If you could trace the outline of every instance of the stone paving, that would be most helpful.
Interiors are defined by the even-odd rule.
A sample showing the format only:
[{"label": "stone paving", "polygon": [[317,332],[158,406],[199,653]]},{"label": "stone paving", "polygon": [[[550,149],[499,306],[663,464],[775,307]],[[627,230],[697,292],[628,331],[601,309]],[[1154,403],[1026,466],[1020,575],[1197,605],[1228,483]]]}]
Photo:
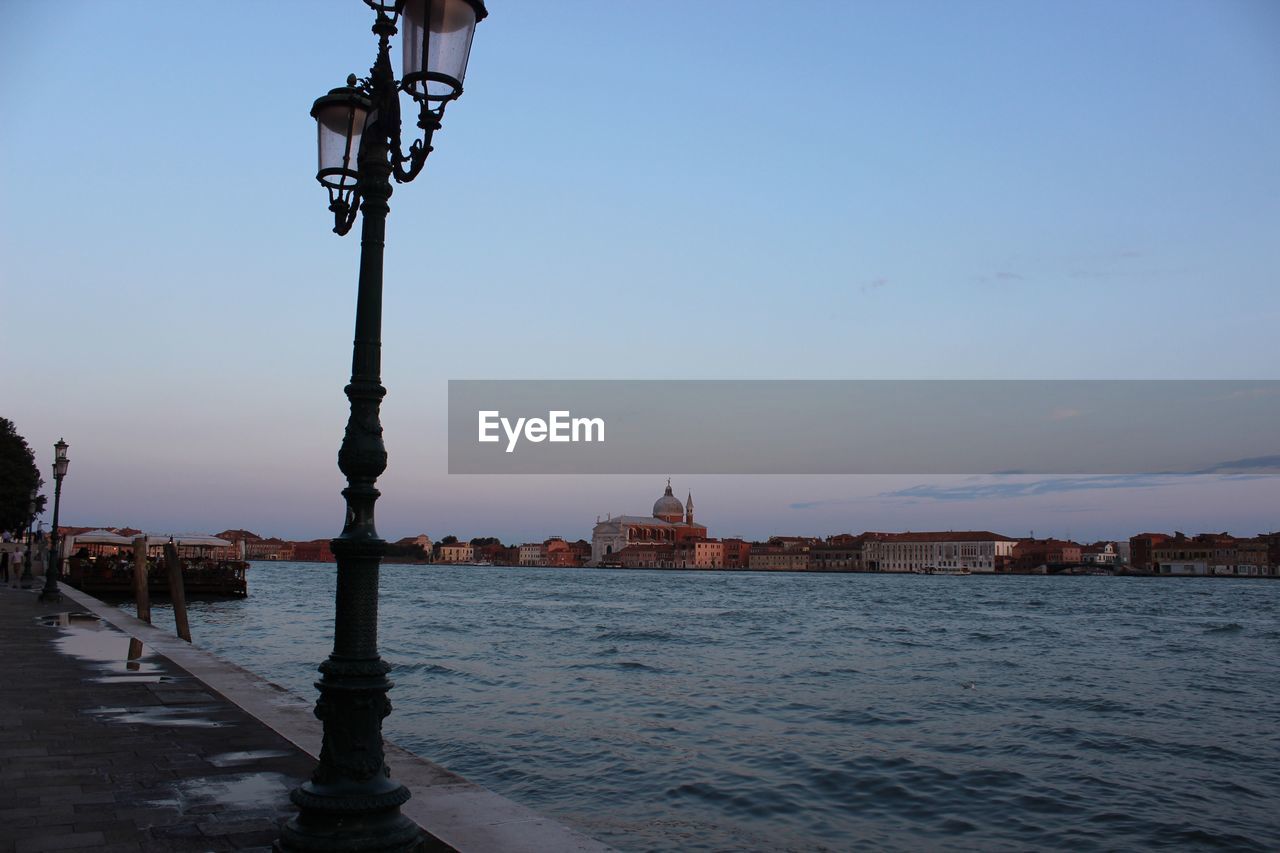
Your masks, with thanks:
[{"label": "stone paving", "polygon": [[129,637],[88,614],[74,615],[78,606],[69,599],[58,605],[38,602],[37,590],[0,588],[0,853],[51,853],[55,851],[190,851],[269,850],[281,822],[294,812],[287,793],[310,773],[314,760],[270,728],[210,691],[179,667]]},{"label": "stone paving", "polygon": [[[281,824],[295,812],[287,793],[310,774],[323,732],[312,712],[314,700],[297,697],[239,667],[63,584],[63,603],[41,604],[36,589],[0,588],[0,853],[39,853],[76,850],[137,851],[269,850]],[[609,853],[611,848],[387,742],[387,755],[394,777],[414,794],[401,811],[422,828],[422,852],[505,853]]]}]

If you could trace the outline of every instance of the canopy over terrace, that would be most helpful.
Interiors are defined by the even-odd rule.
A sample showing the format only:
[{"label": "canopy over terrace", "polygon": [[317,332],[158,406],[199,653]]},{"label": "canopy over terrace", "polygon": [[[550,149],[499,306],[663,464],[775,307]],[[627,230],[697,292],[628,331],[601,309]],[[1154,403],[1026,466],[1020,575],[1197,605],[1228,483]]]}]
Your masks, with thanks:
[{"label": "canopy over terrace", "polygon": [[132,544],[132,540],[126,537],[105,529],[98,529],[74,535],[68,538],[72,544],[88,545],[92,544],[101,545],[128,546]]},{"label": "canopy over terrace", "polygon": [[120,547],[128,547],[132,545],[132,540],[126,537],[105,529],[97,529],[78,534],[66,536],[64,543],[60,550],[64,560],[75,553],[81,547],[87,548],[89,553],[97,555],[110,555],[118,553]]},{"label": "canopy over terrace", "polygon": [[187,557],[214,557],[224,559],[236,559],[235,544],[230,541],[210,535],[195,533],[148,533],[146,541],[148,553],[156,553],[171,541],[178,549],[180,556]]}]

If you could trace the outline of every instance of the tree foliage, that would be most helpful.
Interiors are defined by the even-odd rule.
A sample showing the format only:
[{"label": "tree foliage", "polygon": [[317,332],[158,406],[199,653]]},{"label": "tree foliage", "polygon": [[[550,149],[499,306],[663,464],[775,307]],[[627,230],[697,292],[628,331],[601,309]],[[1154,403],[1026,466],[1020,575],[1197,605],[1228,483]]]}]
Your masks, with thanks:
[{"label": "tree foliage", "polygon": [[[0,531],[21,531],[27,528],[31,520],[29,509],[30,493],[42,484],[32,451],[25,439],[17,433],[14,423],[9,419],[0,417]],[[45,498],[41,495],[37,500],[37,513],[43,509]]]}]

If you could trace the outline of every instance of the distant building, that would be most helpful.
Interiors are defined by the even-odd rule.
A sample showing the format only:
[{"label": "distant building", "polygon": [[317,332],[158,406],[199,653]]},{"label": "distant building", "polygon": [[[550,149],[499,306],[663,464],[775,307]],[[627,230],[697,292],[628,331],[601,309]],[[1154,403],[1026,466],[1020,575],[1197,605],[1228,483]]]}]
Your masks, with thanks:
[{"label": "distant building", "polygon": [[330,539],[319,539],[305,542],[292,542],[294,554],[293,559],[298,561],[311,562],[336,562],[330,547]]},{"label": "distant building", "polygon": [[825,542],[811,546],[809,550],[809,570],[817,572],[861,572],[869,570],[863,558],[865,538],[848,534],[839,534],[828,538]]},{"label": "distant building", "polygon": [[991,573],[1007,570],[1017,540],[988,531],[931,531],[888,534],[878,534],[864,542],[864,562],[873,570],[885,572],[927,572],[939,569],[950,570],[966,569],[974,573]]},{"label": "distant building", "polygon": [[521,566],[546,566],[546,561],[545,552],[543,543],[526,543],[519,546],[518,557],[518,564]]},{"label": "distant building", "polygon": [[1068,540],[1026,538],[1018,540],[1014,546],[1012,557],[1012,567],[1019,569],[1033,569],[1041,567],[1056,568],[1082,565],[1082,545]]},{"label": "distant building", "polygon": [[448,544],[438,543],[436,547],[436,562],[449,564],[470,563],[474,561],[474,550],[471,542],[456,542]]},{"label": "distant building", "polygon": [[1081,547],[1081,562],[1087,565],[1114,566],[1119,562],[1119,555],[1117,550],[1116,543],[1102,541]]},{"label": "distant building", "polygon": [[579,539],[569,544],[575,559],[575,565],[580,566],[586,566],[590,561],[592,549],[590,543],[583,539]]},{"label": "distant building", "polygon": [[679,541],[707,538],[707,528],[694,522],[693,498],[690,492],[685,505],[674,497],[669,479],[665,492],[654,504],[651,516],[610,516],[603,521],[598,520],[592,531],[590,566],[622,562],[613,556],[633,544],[646,545],[651,544],[674,545]]},{"label": "distant building", "polygon": [[507,560],[508,549],[500,542],[495,541],[478,546],[473,542],[473,561],[497,565],[509,564]]},{"label": "distant building", "polygon": [[721,540],[722,552],[722,564],[725,569],[734,570],[740,570],[749,568],[749,556],[751,544],[739,538],[726,538]]},{"label": "distant building", "polygon": [[672,568],[674,560],[673,550],[675,545],[662,542],[639,542],[612,553],[612,558],[623,568],[633,569],[640,568]]},{"label": "distant building", "polygon": [[578,553],[573,546],[560,537],[554,537],[543,542],[546,566],[563,568],[581,566]]},{"label": "distant building", "polygon": [[673,567],[685,569],[719,569],[724,567],[724,546],[721,541],[713,539],[686,539],[675,544],[673,551]]},{"label": "distant building", "polygon": [[1133,568],[1145,571],[1154,571],[1154,549],[1170,538],[1168,535],[1160,533],[1142,533],[1130,538],[1129,542],[1130,556],[1129,562]]},{"label": "distant building", "polygon": [[780,547],[788,551],[807,551],[812,547],[823,543],[822,539],[818,537],[780,536],[772,536],[767,540],[767,544],[771,546]]},{"label": "distant building", "polygon": [[789,549],[780,545],[760,544],[751,547],[749,554],[749,563],[748,568],[752,571],[774,571],[795,572],[807,570],[809,557],[807,549],[794,548]]},{"label": "distant building", "polygon": [[245,560],[254,560],[290,561],[297,559],[295,555],[296,551],[294,543],[275,538],[268,539],[244,540]]},{"label": "distant building", "polygon": [[1227,534],[1201,534],[1190,537],[1177,530],[1174,535],[1153,547],[1151,559],[1153,570],[1161,574],[1212,574],[1211,566],[1227,564],[1232,561],[1229,552],[1234,550],[1234,538]]},{"label": "distant building", "polygon": [[1204,533],[1189,537],[1179,531],[1153,549],[1153,562],[1156,572],[1165,575],[1208,575],[1254,577],[1274,575],[1275,571],[1270,560],[1270,543],[1267,537],[1237,538],[1227,533]]}]

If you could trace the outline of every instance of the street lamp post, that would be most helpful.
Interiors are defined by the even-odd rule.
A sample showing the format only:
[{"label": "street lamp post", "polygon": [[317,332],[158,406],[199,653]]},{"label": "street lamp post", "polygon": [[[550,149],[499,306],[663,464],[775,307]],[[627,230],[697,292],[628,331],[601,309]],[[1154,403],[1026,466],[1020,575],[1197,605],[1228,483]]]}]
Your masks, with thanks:
[{"label": "street lamp post", "polygon": [[[337,562],[334,643],[330,656],[321,664],[315,715],[324,723],[320,762],[309,780],[291,793],[300,813],[285,825],[276,850],[345,850],[408,851],[420,847],[421,830],[399,811],[411,794],[390,776],[383,749],[382,720],[390,713],[388,665],[378,654],[377,639],[379,565],[386,546],[374,527],[375,483],[388,464],[378,412],[385,392],[380,376],[381,318],[384,236],[393,182],[409,183],[422,171],[447,103],[460,97],[475,26],[487,13],[482,0],[363,0],[376,13],[372,31],[378,38],[378,54],[367,78],[348,77],[347,83],[316,100],[311,111],[318,124],[319,181],[328,191],[335,233],[346,235],[362,211],[363,221],[351,379],[345,390],[351,411],[337,461],[345,477],[346,520],[341,534],[330,543]],[[402,153],[400,92],[407,93],[418,106],[419,137]],[[399,80],[392,71],[390,40],[402,27],[403,67]]]},{"label": "street lamp post", "polygon": [[55,482],[54,508],[52,524],[52,541],[48,561],[45,567],[45,585],[39,597],[43,602],[60,602],[62,598],[58,586],[58,576],[60,572],[60,556],[57,536],[62,482],[67,473],[69,466],[67,455],[69,445],[61,438],[55,445],[55,459],[53,467]]}]

